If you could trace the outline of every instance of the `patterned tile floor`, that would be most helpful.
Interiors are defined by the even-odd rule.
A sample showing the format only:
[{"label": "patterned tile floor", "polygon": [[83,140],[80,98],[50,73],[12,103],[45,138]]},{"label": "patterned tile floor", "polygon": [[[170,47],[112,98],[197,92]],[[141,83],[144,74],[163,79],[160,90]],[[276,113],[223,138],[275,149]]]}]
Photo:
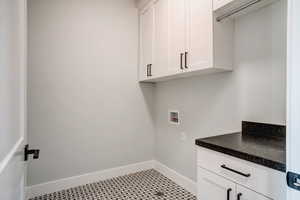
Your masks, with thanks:
[{"label": "patterned tile floor", "polygon": [[40,196],[30,199],[31,200],[196,200],[196,197],[160,173],[153,169],[127,175],[106,180],[81,186],[53,193]]}]

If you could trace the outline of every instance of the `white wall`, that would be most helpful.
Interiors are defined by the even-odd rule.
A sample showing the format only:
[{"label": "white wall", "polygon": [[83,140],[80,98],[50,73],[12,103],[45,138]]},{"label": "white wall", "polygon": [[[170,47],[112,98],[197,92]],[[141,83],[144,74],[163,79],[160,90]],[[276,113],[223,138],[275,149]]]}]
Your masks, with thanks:
[{"label": "white wall", "polygon": [[28,88],[29,92],[28,101],[28,130],[31,147],[41,149],[40,159],[30,162],[28,176],[28,186],[67,177],[142,161],[153,159],[154,133],[151,115],[153,98],[152,86],[140,86],[137,81],[138,41],[138,18],[134,0],[29,0],[29,76]]},{"label": "white wall", "polygon": [[[286,68],[285,66],[286,58],[285,54],[286,50],[286,8],[285,1],[280,1],[271,6],[241,17],[236,21],[235,32],[235,67],[234,72],[177,80],[158,84],[156,88],[156,135],[156,143],[155,151],[156,159],[182,174],[196,181],[196,146],[194,145],[195,139],[210,136],[228,133],[241,130],[241,120],[247,120],[271,123],[285,124],[285,110],[286,86],[285,82]],[[167,121],[168,109],[179,110],[182,118],[182,122],[180,126],[171,125]],[[181,131],[187,133],[187,138],[184,142],[180,138]]]}]

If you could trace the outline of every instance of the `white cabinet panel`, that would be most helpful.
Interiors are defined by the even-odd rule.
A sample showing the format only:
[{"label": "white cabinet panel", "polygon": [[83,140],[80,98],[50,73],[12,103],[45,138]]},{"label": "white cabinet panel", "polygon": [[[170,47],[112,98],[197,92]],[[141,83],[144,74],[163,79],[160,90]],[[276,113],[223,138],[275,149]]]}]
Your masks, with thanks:
[{"label": "white cabinet panel", "polygon": [[206,170],[199,167],[197,173],[198,173],[197,188],[197,198],[200,200],[221,200],[234,199],[236,192],[235,190],[236,186],[234,183],[226,179],[216,175]]},{"label": "white cabinet panel", "polygon": [[170,22],[169,26],[170,34],[169,33],[170,38],[170,42],[169,46],[170,50],[169,65],[168,70],[169,68],[169,73],[175,73],[180,72],[184,61],[184,56],[186,40],[186,1],[184,0],[170,0],[169,3],[169,12],[170,10],[169,17],[169,22]]},{"label": "white cabinet panel", "polygon": [[213,19],[212,4],[211,0],[187,0],[188,5],[187,8],[187,23],[188,21],[187,30],[187,50],[188,54],[187,58],[188,68],[191,70],[195,70],[212,67],[213,63]]},{"label": "white cabinet panel", "polygon": [[154,48],[154,61],[155,71],[153,72],[154,76],[157,74],[162,75],[166,74],[168,69],[169,44],[169,34],[168,24],[169,26],[168,19],[169,21],[168,14],[169,14],[168,5],[169,0],[158,0],[154,5],[155,21],[154,25],[155,23]]},{"label": "white cabinet panel", "polygon": [[151,7],[143,13],[141,14],[140,19],[140,50],[141,48],[140,57],[140,79],[142,80],[147,78],[147,69],[147,65],[153,64],[153,60],[152,62],[153,56],[152,58],[153,54],[154,24],[154,9]]},{"label": "white cabinet panel", "polygon": [[237,186],[236,188],[237,192],[237,199],[240,200],[271,200],[271,199],[264,196],[255,192],[238,185]]}]

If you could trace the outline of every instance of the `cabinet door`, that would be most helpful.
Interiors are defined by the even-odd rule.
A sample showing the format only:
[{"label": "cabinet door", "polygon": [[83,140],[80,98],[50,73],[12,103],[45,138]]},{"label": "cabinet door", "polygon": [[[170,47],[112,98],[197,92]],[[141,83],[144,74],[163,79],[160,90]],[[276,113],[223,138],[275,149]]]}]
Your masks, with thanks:
[{"label": "cabinet door", "polygon": [[169,53],[168,49],[169,45],[168,24],[168,15],[169,11],[168,8],[168,4],[169,0],[158,0],[154,5],[155,25],[154,54],[154,56],[155,76],[162,76],[166,74],[168,69],[168,61]]},{"label": "cabinet door", "polygon": [[213,67],[213,15],[212,0],[187,0],[187,50],[187,57],[186,55],[187,63],[187,68],[190,70],[196,70],[211,67]]},{"label": "cabinet door", "polygon": [[270,198],[268,198],[260,194],[248,189],[241,186],[237,185],[237,198],[235,199],[240,200],[273,200]]},{"label": "cabinet door", "polygon": [[152,59],[153,53],[153,49],[154,29],[154,11],[152,7],[141,14],[140,19],[140,78],[141,80],[145,79],[151,74],[147,73],[147,66],[151,64],[152,72],[153,75],[153,63]]},{"label": "cabinet door", "polygon": [[170,0],[169,3],[169,32],[170,40],[169,47],[170,51],[169,58],[169,65],[168,70],[171,74],[179,72],[182,70],[181,68],[184,62],[184,56],[186,40],[186,0]]},{"label": "cabinet door", "polygon": [[197,195],[198,199],[203,200],[234,200],[235,198],[235,194],[236,194],[235,190],[236,184],[222,177],[203,169],[199,167],[197,173],[198,171],[197,188]]}]

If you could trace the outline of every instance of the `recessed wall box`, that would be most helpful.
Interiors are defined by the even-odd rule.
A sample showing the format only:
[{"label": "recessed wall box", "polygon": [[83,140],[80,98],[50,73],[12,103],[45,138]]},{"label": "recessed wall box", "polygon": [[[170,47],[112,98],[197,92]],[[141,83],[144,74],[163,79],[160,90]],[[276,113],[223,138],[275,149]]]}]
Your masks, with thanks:
[{"label": "recessed wall box", "polygon": [[169,111],[169,122],[172,124],[180,124],[179,116],[179,112],[177,111]]}]

